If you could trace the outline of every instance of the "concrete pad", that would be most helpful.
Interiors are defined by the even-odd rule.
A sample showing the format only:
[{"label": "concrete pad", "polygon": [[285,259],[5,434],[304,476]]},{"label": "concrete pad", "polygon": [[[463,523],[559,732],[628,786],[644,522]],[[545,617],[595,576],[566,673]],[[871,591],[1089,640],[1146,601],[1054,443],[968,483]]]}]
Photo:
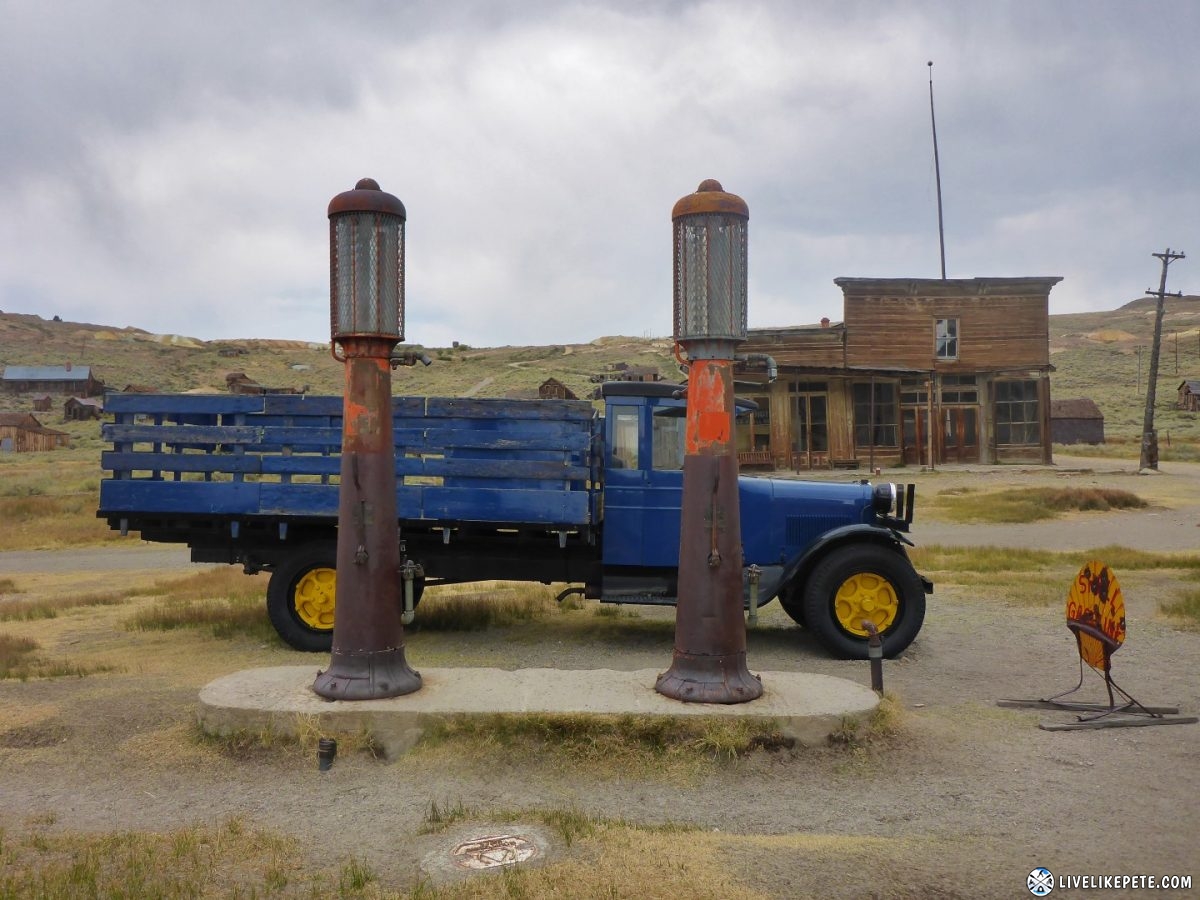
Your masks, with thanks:
[{"label": "concrete pad", "polygon": [[879,698],[868,686],[832,676],[790,672],[761,672],[764,696],[750,702],[735,704],[686,703],[659,695],[653,688],[659,672],[653,669],[629,671],[595,670],[464,668],[431,668],[421,670],[423,688],[409,695],[381,700],[329,701],[311,691],[318,669],[306,665],[245,670],[216,679],[201,690],[199,720],[205,732],[221,735],[241,730],[271,730],[283,734],[295,734],[304,720],[316,717],[321,729],[331,732],[366,732],[374,736],[390,759],[411,749],[429,726],[454,717],[502,714],[586,714],[604,716],[635,714],[675,716],[725,716],[751,718],[805,745],[823,742],[845,717],[869,714],[878,704]]}]

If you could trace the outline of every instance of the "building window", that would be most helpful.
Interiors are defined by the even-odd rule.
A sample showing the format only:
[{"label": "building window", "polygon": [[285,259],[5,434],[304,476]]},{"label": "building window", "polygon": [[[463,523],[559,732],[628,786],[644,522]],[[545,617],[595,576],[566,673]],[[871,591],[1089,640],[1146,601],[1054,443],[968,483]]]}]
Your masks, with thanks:
[{"label": "building window", "polygon": [[855,431],[855,439],[857,447],[898,447],[898,437],[897,392],[895,383],[857,383],[853,384]]},{"label": "building window", "polygon": [[927,404],[928,398],[929,378],[908,378],[901,381],[901,404],[910,406]]},{"label": "building window", "polygon": [[747,449],[761,451],[770,449],[770,395],[754,395],[749,398],[758,404],[758,409],[749,414],[750,432]]},{"label": "building window", "polygon": [[1038,392],[1038,382],[1033,380],[1019,381],[1000,381],[995,383],[995,430],[997,443],[1001,445],[1032,445],[1041,443]]},{"label": "building window", "polygon": [[937,319],[935,326],[935,359],[940,360],[958,360],[958,349],[959,323],[957,319]]},{"label": "building window", "polygon": [[946,404],[974,404],[978,402],[977,379],[975,375],[960,375],[946,374],[941,377],[941,403]]},{"label": "building window", "polygon": [[792,397],[792,426],[793,430],[792,445],[793,452],[827,452],[829,448],[828,443],[827,399],[825,394],[797,394]]}]

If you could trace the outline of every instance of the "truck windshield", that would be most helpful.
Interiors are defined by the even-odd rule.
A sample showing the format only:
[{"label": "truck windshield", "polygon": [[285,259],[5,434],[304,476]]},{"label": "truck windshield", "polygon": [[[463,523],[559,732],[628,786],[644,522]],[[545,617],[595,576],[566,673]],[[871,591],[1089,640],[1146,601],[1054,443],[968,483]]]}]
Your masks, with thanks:
[{"label": "truck windshield", "polygon": [[672,408],[656,411],[652,418],[653,458],[653,469],[658,470],[677,471],[683,468],[686,421],[684,408]]}]

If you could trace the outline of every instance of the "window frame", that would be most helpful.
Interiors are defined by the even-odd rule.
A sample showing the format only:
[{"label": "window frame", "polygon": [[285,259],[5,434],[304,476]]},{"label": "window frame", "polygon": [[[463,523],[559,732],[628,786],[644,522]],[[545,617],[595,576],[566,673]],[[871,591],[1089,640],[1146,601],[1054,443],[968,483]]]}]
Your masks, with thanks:
[{"label": "window frame", "polygon": [[[854,428],[855,446],[860,448],[869,447],[892,449],[900,449],[900,418],[899,385],[892,381],[854,381],[851,389],[854,413]],[[863,421],[871,417],[872,393],[876,395],[874,401],[874,421]],[[891,396],[882,398],[878,395],[882,390]],[[860,399],[860,388],[866,393],[865,398]],[[890,430],[890,441],[886,436]],[[890,411],[890,420],[886,417]],[[881,432],[885,437],[880,439]]]},{"label": "window frame", "polygon": [[[1040,392],[1038,379],[1007,379],[994,382],[993,416],[995,437],[997,446],[1039,446],[1042,442]],[[1021,387],[1020,396],[1015,396],[1015,389]],[[1014,441],[1014,434],[1024,439]],[[1019,412],[1020,418],[1013,417]]]},{"label": "window frame", "polygon": [[959,359],[960,319],[947,317],[934,319],[934,359],[938,361],[955,361]]}]

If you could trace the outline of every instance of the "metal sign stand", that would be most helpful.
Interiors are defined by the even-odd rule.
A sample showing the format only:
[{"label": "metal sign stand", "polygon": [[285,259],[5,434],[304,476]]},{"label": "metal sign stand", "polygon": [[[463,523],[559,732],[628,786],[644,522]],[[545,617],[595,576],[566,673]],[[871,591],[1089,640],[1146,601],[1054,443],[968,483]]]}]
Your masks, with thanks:
[{"label": "metal sign stand", "polygon": [[[1125,641],[1125,621],[1123,597],[1115,575],[1109,567],[1098,561],[1090,561],[1080,570],[1069,594],[1067,606],[1067,626],[1075,636],[1080,663],[1080,678],[1075,687],[1049,698],[1033,700],[1004,699],[996,702],[998,706],[1009,708],[1032,708],[1065,710],[1080,713],[1072,723],[1040,722],[1039,728],[1049,731],[1065,731],[1196,723],[1200,720],[1197,716],[1180,716],[1178,707],[1156,707],[1143,705],[1113,680],[1111,673],[1111,656]],[[1065,700],[1083,687],[1085,661],[1093,671],[1103,675],[1109,704]],[[1119,705],[1117,695],[1124,701]]]}]

